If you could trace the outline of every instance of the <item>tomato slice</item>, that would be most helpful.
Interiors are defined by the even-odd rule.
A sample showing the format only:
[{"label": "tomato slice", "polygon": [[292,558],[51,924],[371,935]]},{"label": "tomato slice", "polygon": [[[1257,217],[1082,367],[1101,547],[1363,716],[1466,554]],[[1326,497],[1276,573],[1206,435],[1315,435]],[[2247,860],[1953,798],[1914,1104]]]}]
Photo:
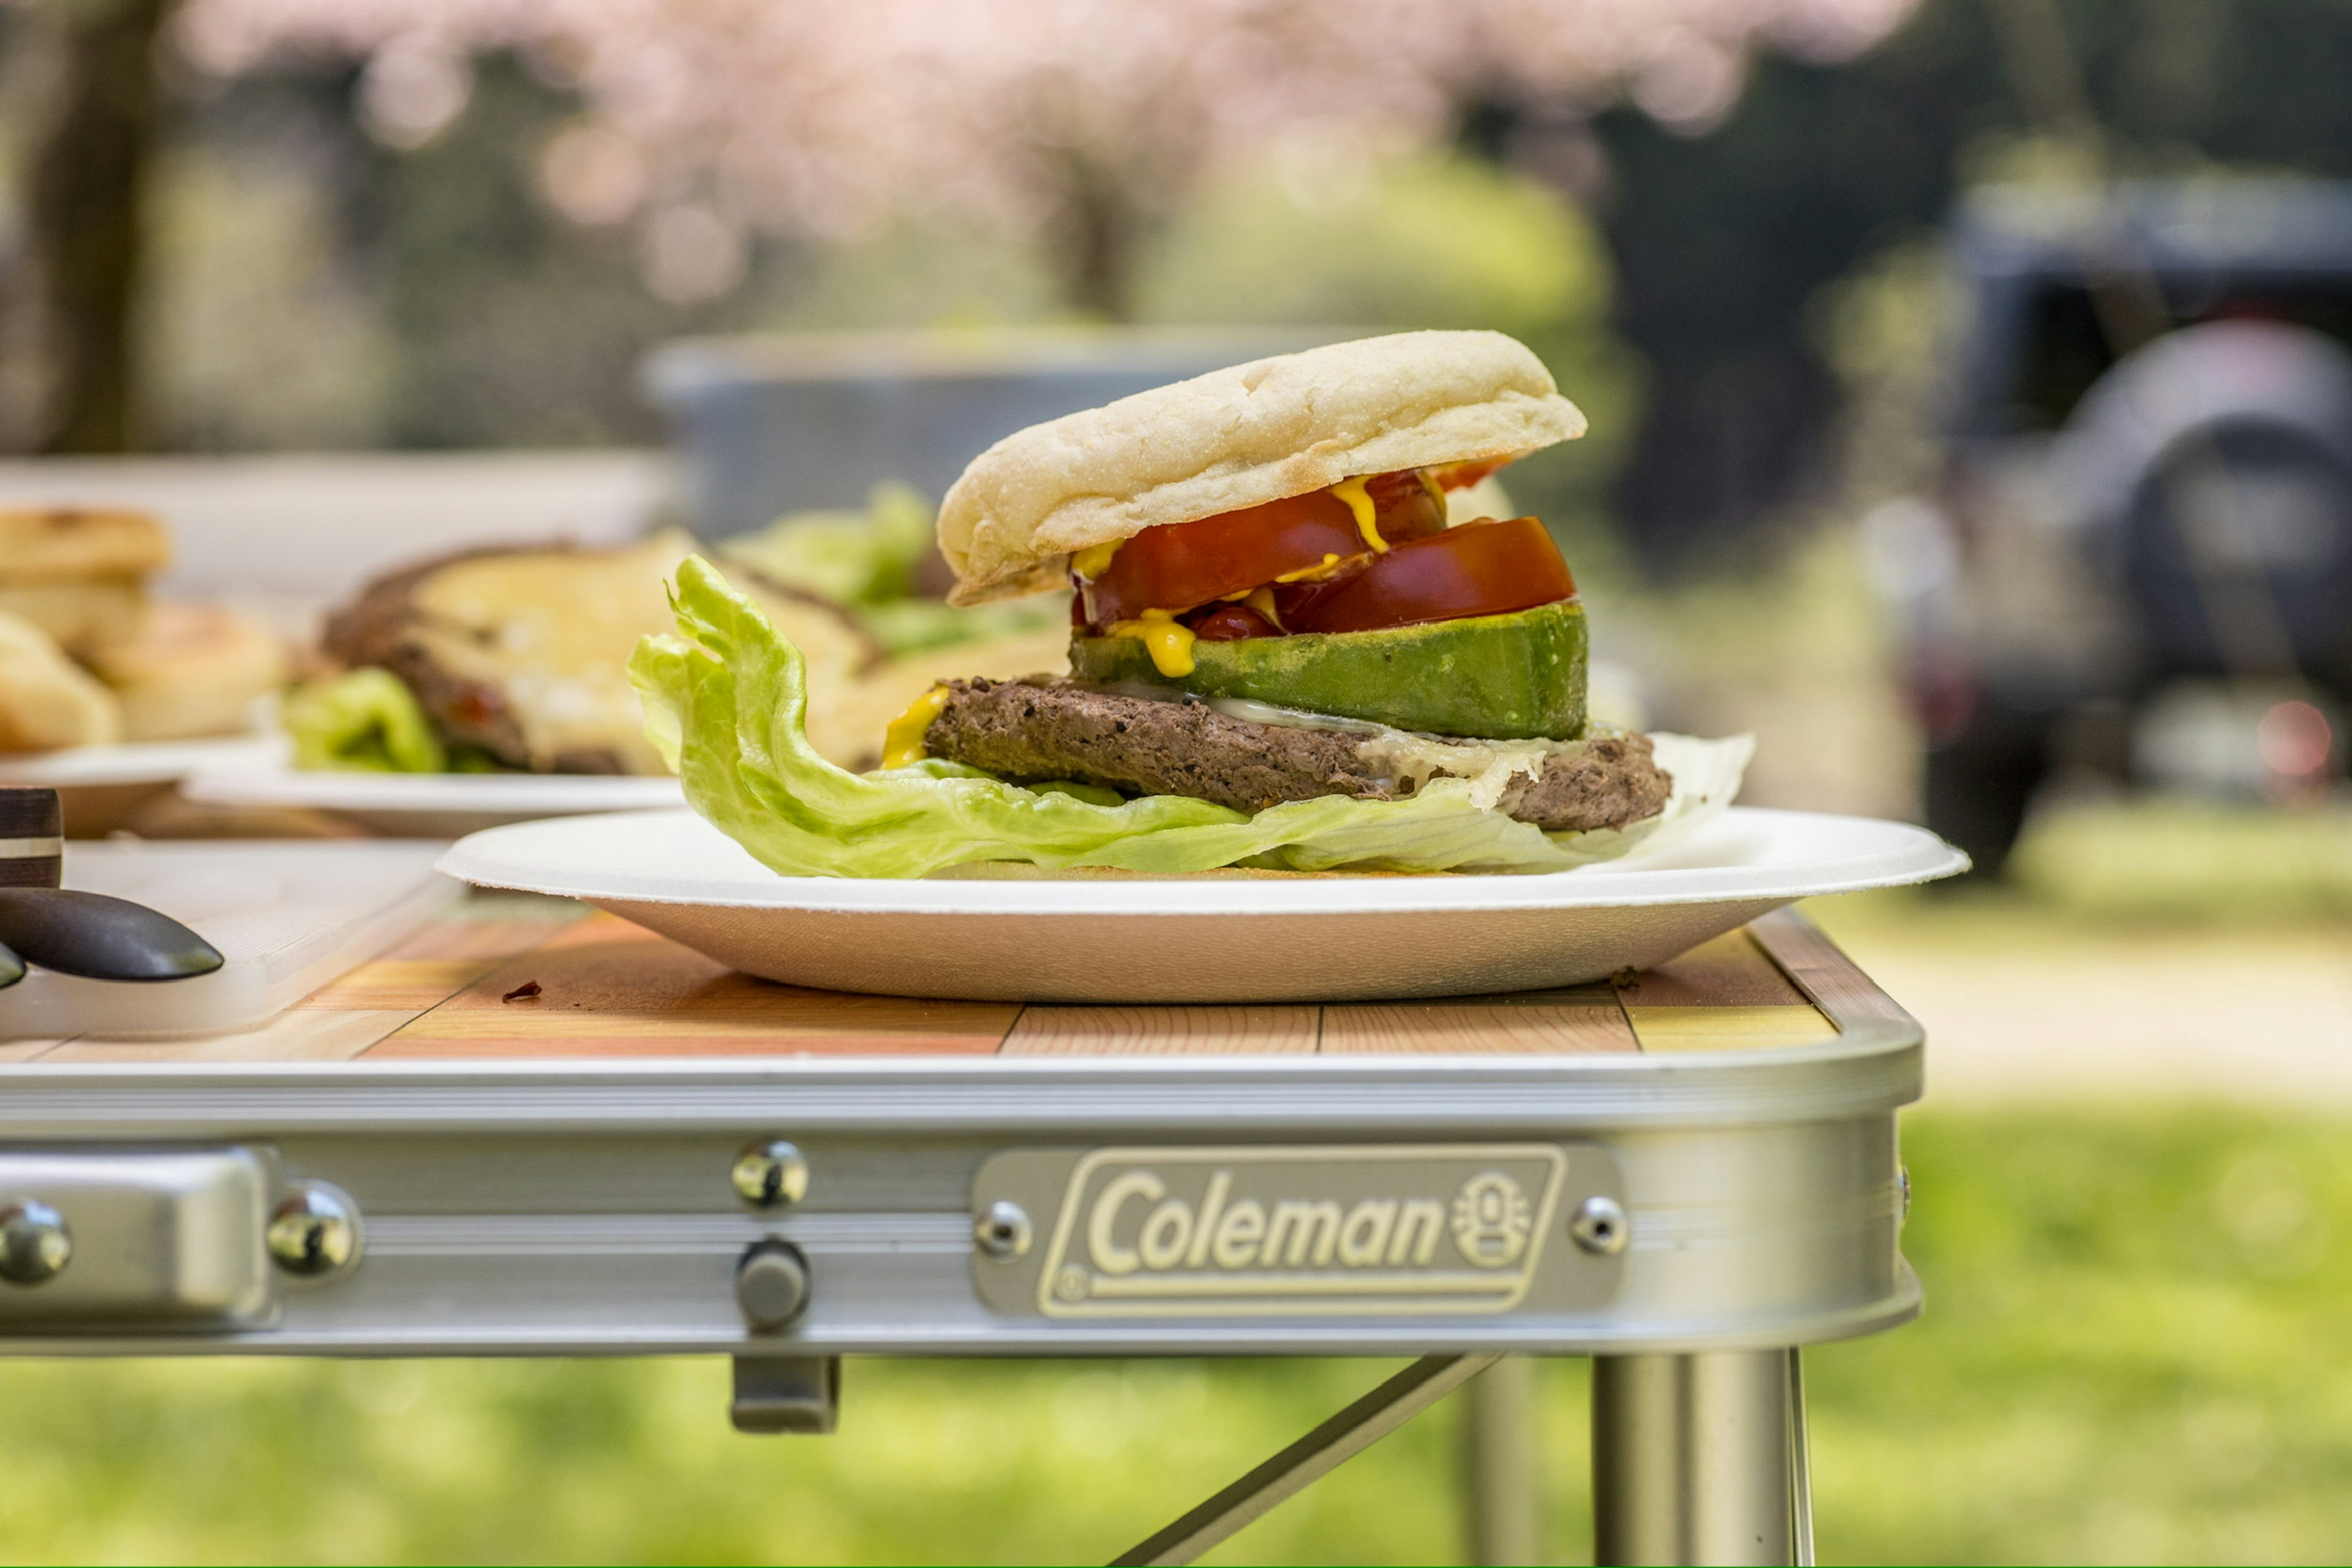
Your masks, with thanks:
[{"label": "tomato slice", "polygon": [[1443,489],[1450,491],[1473,486],[1508,464],[1508,457],[1488,459],[1470,460],[1444,465],[1428,471]]},{"label": "tomato slice", "polygon": [[1207,610],[1189,624],[1197,638],[1211,641],[1242,640],[1245,638],[1283,636],[1282,631],[1255,610],[1243,604],[1227,604]]},{"label": "tomato slice", "polygon": [[1576,591],[1571,574],[1549,532],[1534,516],[1502,521],[1484,520],[1410,542],[1366,561],[1360,571],[1328,583],[1297,584],[1276,590],[1275,600],[1282,625],[1290,633],[1354,632],[1519,611],[1574,597]]},{"label": "tomato slice", "polygon": [[[1099,578],[1078,583],[1085,623],[1095,626],[1136,618],[1148,607],[1180,612],[1265,584],[1290,574],[1350,559],[1368,551],[1351,507],[1328,489],[1190,522],[1150,528],[1123,543]],[[1434,534],[1444,528],[1444,507],[1416,469],[1367,479],[1366,492],[1374,504],[1377,530],[1390,545]]]}]

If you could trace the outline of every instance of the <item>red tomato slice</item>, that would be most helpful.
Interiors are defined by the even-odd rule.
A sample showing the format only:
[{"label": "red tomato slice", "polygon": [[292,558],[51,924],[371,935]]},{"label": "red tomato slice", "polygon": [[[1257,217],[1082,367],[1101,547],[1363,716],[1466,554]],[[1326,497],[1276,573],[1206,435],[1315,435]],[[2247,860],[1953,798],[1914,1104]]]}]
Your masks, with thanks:
[{"label": "red tomato slice", "polygon": [[[1147,607],[1178,612],[1265,584],[1283,575],[1320,566],[1328,556],[1345,561],[1367,550],[1350,508],[1327,489],[1196,521],[1147,529],[1124,543],[1099,579],[1079,584],[1086,623],[1097,626],[1139,616]],[[1438,532],[1444,525],[1444,506],[1415,469],[1374,477],[1366,483],[1383,542],[1391,545]]]},{"label": "red tomato slice", "polygon": [[1282,631],[1256,611],[1242,604],[1227,604],[1205,611],[1189,624],[1196,637],[1210,641],[1239,640],[1253,637],[1283,636]]},{"label": "red tomato slice", "polygon": [[1572,575],[1546,528],[1533,516],[1505,521],[1481,521],[1410,542],[1366,561],[1361,569],[1341,580],[1276,590],[1276,603],[1283,626],[1291,633],[1353,632],[1520,611],[1575,596]]},{"label": "red tomato slice", "polygon": [[1473,486],[1508,464],[1508,458],[1458,462],[1441,466],[1428,471],[1443,489],[1450,491]]}]

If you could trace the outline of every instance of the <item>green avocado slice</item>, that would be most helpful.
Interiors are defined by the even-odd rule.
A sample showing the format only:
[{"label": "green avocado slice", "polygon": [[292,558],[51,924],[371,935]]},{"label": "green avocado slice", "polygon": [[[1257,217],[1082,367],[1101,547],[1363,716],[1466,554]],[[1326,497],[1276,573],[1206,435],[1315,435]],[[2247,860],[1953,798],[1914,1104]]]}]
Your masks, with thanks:
[{"label": "green avocado slice", "polygon": [[1588,628],[1580,603],[1567,601],[1517,613],[1364,632],[1298,635],[1193,644],[1194,671],[1175,680],[1160,675],[1138,638],[1075,637],[1071,646],[1072,675],[1087,682],[1158,684],[1209,697],[1233,697],[1439,734],[1491,739],[1580,739],[1586,723]]}]

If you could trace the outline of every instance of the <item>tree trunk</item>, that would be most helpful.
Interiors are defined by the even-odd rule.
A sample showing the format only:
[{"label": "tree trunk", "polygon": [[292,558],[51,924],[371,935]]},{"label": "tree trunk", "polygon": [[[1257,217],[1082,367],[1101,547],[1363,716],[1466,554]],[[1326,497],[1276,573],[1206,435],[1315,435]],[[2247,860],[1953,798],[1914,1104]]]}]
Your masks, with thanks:
[{"label": "tree trunk", "polygon": [[140,269],[144,198],[160,117],[155,48],[171,0],[47,0],[59,68],[52,117],[29,181],[29,236],[42,341],[49,362],[48,394],[39,447],[56,453],[120,452],[131,448],[136,430],[131,323]]},{"label": "tree trunk", "polygon": [[1133,320],[1132,271],[1137,210],[1113,172],[1075,151],[1067,157],[1063,185],[1060,242],[1065,285],[1070,304],[1084,314],[1121,324]]}]

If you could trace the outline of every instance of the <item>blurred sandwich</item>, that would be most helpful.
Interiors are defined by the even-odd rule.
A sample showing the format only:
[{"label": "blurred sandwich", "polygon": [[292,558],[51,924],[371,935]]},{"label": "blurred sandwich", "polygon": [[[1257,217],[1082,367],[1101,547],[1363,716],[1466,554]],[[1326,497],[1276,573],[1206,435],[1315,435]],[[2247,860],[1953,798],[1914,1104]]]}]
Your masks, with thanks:
[{"label": "blurred sandwich", "polygon": [[163,527],[152,517],[136,511],[58,510],[0,511],[0,613],[14,616],[41,630],[68,656],[87,659],[107,646],[129,641],[137,636],[146,602],[145,577],[170,563],[170,547]]},{"label": "blurred sandwich", "polygon": [[[348,671],[378,674],[317,686],[298,696],[288,715],[302,766],[435,771],[446,768],[577,773],[654,773],[664,767],[644,735],[641,710],[625,667],[638,637],[669,624],[666,580],[695,547],[689,536],[672,530],[623,549],[595,550],[565,545],[483,550],[421,563],[376,580],[328,619],[322,649]],[[821,680],[836,688],[879,660],[881,651],[845,614],[814,596],[763,584],[756,589],[763,608],[802,641]]]},{"label": "blurred sandwich", "polygon": [[0,752],[47,750],[74,745],[184,739],[236,732],[249,727],[256,700],[280,686],[288,674],[285,647],[268,628],[232,609],[208,605],[149,602],[147,577],[170,563],[170,542],[160,522],[144,513],[119,510],[52,509],[0,510]]}]

